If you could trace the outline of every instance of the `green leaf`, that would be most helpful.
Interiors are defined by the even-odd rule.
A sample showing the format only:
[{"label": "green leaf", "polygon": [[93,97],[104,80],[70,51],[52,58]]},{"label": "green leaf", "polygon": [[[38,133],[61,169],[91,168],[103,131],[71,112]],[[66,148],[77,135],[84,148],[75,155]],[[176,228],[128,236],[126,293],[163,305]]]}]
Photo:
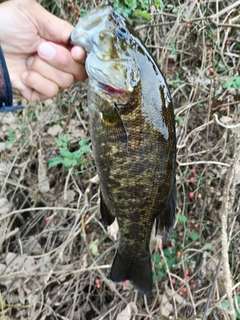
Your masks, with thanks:
[{"label": "green leaf", "polygon": [[71,158],[72,159],[73,158],[73,154],[66,148],[62,148],[60,151],[60,153],[63,157],[67,158]]},{"label": "green leaf", "polygon": [[239,87],[236,81],[233,82],[233,87],[236,89],[240,88]]},{"label": "green leaf", "polygon": [[193,233],[189,234],[190,239],[193,241],[195,241],[199,239],[199,235],[196,233]]},{"label": "green leaf", "polygon": [[178,222],[180,223],[184,223],[188,220],[187,219],[185,215],[179,215],[178,218]]},{"label": "green leaf", "polygon": [[205,251],[210,250],[208,251],[212,250],[213,246],[211,244],[207,243],[205,243],[202,249],[203,250]]},{"label": "green leaf", "polygon": [[77,164],[75,159],[73,159],[65,158],[63,162],[64,168],[67,169],[71,168],[72,165]]},{"label": "green leaf", "polygon": [[81,147],[87,144],[90,140],[90,138],[85,138],[87,139],[83,139],[80,141],[79,142],[80,147]]},{"label": "green leaf", "polygon": [[221,303],[221,307],[226,310],[228,309],[229,305],[228,301],[222,301]]},{"label": "green leaf", "polygon": [[240,89],[240,77],[237,77],[236,79],[236,83]]},{"label": "green leaf", "polygon": [[167,259],[168,268],[171,269],[173,266],[174,265],[176,264],[176,259],[174,258],[170,258],[172,259]]},{"label": "green leaf", "polygon": [[155,5],[158,7],[163,8],[164,7],[163,2],[164,1],[159,0],[155,0]]},{"label": "green leaf", "polygon": [[48,163],[48,167],[51,168],[59,164],[62,164],[63,162],[63,158],[61,157],[57,157],[50,159]]},{"label": "green leaf", "polygon": [[98,251],[98,245],[99,241],[97,240],[95,240],[92,242],[91,243],[89,246],[90,251],[91,250],[93,255],[97,255]]},{"label": "green leaf", "polygon": [[72,153],[72,157],[77,160],[79,160],[81,158],[82,154],[80,151],[81,150],[77,150]]},{"label": "green leaf", "polygon": [[163,249],[163,250],[165,257],[170,257],[171,255],[171,253],[169,249],[167,248],[165,249]]},{"label": "green leaf", "polygon": [[137,10],[135,10],[134,13],[134,15],[139,16],[140,16],[145,19],[149,21],[150,21],[151,17],[149,13],[145,11]]},{"label": "green leaf", "polygon": [[160,271],[158,271],[157,274],[157,276],[162,277],[160,278],[164,277],[165,273],[166,272]]},{"label": "green leaf", "polygon": [[67,135],[61,135],[57,141],[56,143],[58,147],[67,147],[70,142],[70,138],[69,140],[70,134],[65,134]]},{"label": "green leaf", "polygon": [[87,145],[85,145],[80,148],[80,149],[82,153],[87,154],[89,153],[89,146]]},{"label": "green leaf", "polygon": [[152,254],[152,259],[155,264],[160,262],[162,258],[161,257],[159,254]]},{"label": "green leaf", "polygon": [[172,55],[176,55],[176,52],[175,43],[172,39],[170,42],[170,43],[172,51]]},{"label": "green leaf", "polygon": [[157,279],[154,273],[153,275],[153,284],[157,283],[156,282],[156,278]]}]

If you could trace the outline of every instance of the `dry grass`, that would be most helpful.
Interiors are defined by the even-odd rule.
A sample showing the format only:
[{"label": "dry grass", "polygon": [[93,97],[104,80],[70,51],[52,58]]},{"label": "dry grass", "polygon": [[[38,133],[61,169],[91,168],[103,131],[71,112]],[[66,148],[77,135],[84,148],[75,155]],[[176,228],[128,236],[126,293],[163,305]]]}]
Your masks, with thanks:
[{"label": "dry grass", "polygon": [[[239,76],[240,24],[240,1],[201,1],[193,0],[184,1],[170,0],[167,4],[172,5],[157,12],[152,8],[151,26],[143,21],[135,27],[161,67],[170,88],[175,108],[178,143],[178,169],[177,173],[178,203],[177,209],[178,219],[172,238],[161,241],[154,239],[151,245],[154,255],[160,259],[154,263],[156,282],[153,294],[147,298],[132,290],[131,285],[114,284],[106,277],[117,245],[113,235],[109,235],[99,215],[98,196],[98,183],[91,151],[87,156],[81,175],[73,168],[67,171],[60,165],[49,169],[46,162],[60,153],[56,143],[59,135],[69,132],[71,136],[70,151],[76,150],[78,141],[89,136],[86,94],[87,83],[80,83],[61,93],[56,99],[42,103],[28,105],[22,113],[1,115],[0,124],[0,180],[1,187],[0,210],[0,293],[1,319],[86,319],[119,319],[148,319],[240,319],[240,253],[239,249],[240,229],[240,165],[239,161],[240,135],[240,90],[230,87],[226,89],[221,86],[228,77]],[[49,10],[75,23],[75,17],[65,1],[42,2]],[[81,8],[91,8],[88,2],[80,1]],[[119,313],[127,307],[125,318]],[[159,272],[165,269],[164,276]]]}]

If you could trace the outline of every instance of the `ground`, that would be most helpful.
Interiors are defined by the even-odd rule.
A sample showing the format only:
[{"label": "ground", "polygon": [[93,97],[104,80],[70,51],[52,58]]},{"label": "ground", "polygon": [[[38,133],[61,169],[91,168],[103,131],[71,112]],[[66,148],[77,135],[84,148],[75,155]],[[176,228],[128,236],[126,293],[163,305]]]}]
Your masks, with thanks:
[{"label": "ground", "polygon": [[[156,60],[166,78],[172,97],[176,118],[177,146],[177,188],[178,192],[177,217],[173,233],[170,238],[153,237],[151,247],[154,275],[154,289],[152,294],[146,297],[133,290],[131,283],[114,284],[107,277],[117,244],[118,233],[115,224],[109,232],[104,225],[99,212],[99,187],[91,146],[87,108],[87,82],[74,84],[70,89],[63,91],[56,97],[43,103],[29,103],[16,96],[15,101],[27,106],[23,111],[0,115],[0,181],[1,187],[0,210],[0,319],[79,319],[83,320],[98,319],[136,319],[240,319],[240,237],[239,233],[240,215],[240,150],[240,76],[239,72],[240,28],[240,1],[233,0],[217,1],[151,1],[151,8],[143,8],[148,1],[114,1],[116,8],[129,19]],[[41,3],[50,11],[75,24],[79,14],[84,15],[94,4],[90,2],[44,1]],[[137,16],[128,8],[136,6]]]}]

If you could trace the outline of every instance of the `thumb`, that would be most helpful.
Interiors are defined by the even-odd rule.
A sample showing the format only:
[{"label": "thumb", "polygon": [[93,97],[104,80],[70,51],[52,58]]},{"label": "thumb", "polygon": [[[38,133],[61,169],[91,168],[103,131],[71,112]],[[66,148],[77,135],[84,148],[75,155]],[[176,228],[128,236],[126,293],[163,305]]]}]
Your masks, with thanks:
[{"label": "thumb", "polygon": [[32,21],[34,16],[35,25],[38,30],[38,33],[43,39],[57,43],[68,44],[69,37],[72,30],[73,30],[73,26],[69,23],[57,17],[49,12],[34,0],[30,1],[28,0],[24,0],[24,7],[26,14],[31,15],[31,19]]}]

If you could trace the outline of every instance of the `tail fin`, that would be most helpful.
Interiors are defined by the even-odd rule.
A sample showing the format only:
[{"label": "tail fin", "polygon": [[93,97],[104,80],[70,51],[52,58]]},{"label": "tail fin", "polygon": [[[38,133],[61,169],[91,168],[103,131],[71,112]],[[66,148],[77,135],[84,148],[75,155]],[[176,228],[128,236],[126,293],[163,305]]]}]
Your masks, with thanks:
[{"label": "tail fin", "polygon": [[142,258],[133,257],[133,258],[129,257],[128,255],[121,252],[117,251],[116,255],[115,255],[111,269],[110,275],[110,279],[115,282],[123,282],[126,280],[130,280],[132,284],[140,293],[148,295],[151,293],[153,284],[152,279],[152,271],[151,258],[149,253],[147,253],[146,257]]}]

